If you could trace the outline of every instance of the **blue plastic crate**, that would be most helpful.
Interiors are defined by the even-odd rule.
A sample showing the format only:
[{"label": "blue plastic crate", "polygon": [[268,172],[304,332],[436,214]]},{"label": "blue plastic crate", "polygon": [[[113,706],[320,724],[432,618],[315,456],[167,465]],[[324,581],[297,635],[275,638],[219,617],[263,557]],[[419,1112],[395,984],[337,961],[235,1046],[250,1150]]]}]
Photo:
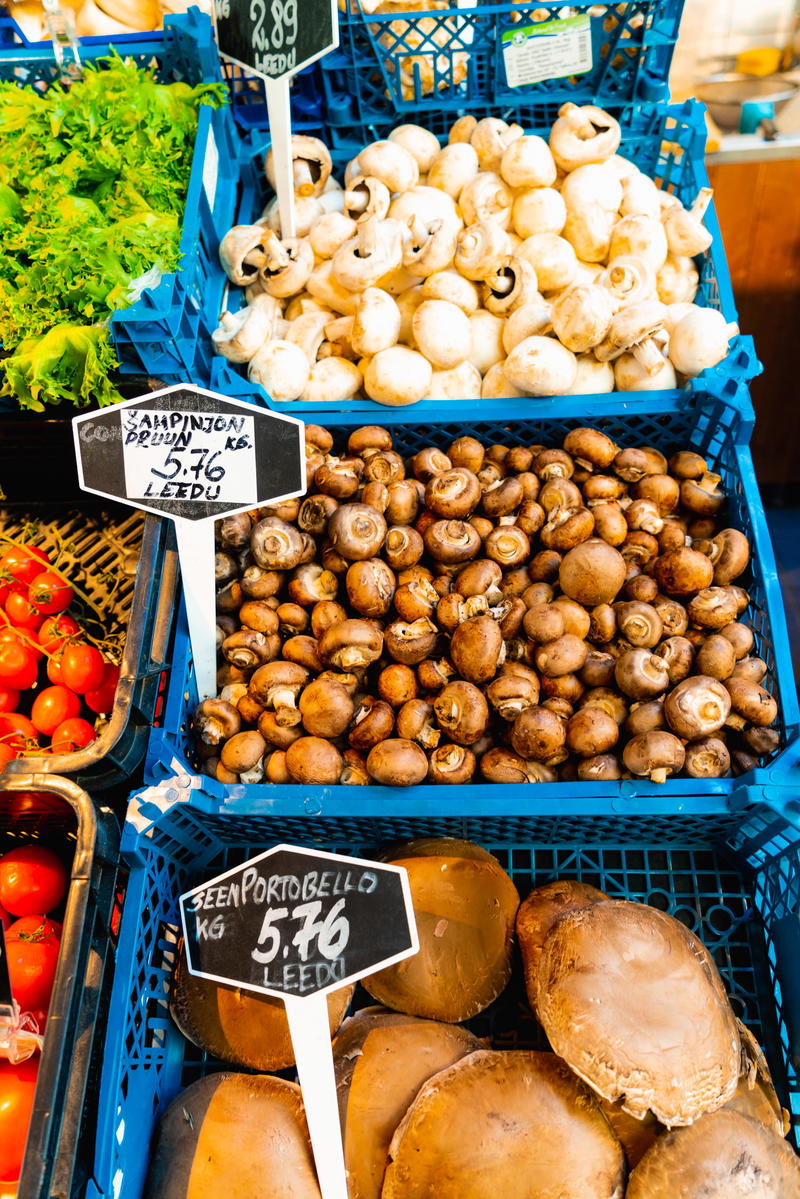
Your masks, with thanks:
[{"label": "blue plastic crate", "polygon": [[[450,789],[428,785],[404,789],[400,798],[389,787],[304,787],[297,785],[256,784],[228,786],[204,778],[202,788],[220,799],[239,795],[265,802],[276,815],[300,811],[327,815],[343,802],[359,813],[379,814],[389,804],[415,818],[442,810],[444,804],[455,814],[478,813],[499,802],[503,811],[535,811],[543,813],[714,812],[741,809],[752,802],[767,802],[800,824],[800,717],[779,581],[748,444],[753,425],[753,412],[745,386],[728,379],[693,394],[677,393],[673,399],[645,393],[630,400],[624,409],[610,410],[605,397],[570,397],[538,401],[535,418],[525,401],[497,401],[490,407],[485,403],[436,406],[438,411],[419,423],[403,409],[386,409],[381,423],[391,431],[397,451],[406,458],[431,443],[444,450],[455,437],[469,433],[487,443],[559,445],[570,428],[587,425],[602,427],[620,446],[650,444],[669,454],[684,447],[698,450],[721,477],[728,500],[725,519],[749,537],[753,552],[749,575],[744,578],[752,601],[745,617],[755,631],[756,651],[768,665],[766,685],[779,701],[782,748],[766,765],[736,778],[672,779],[661,785],[639,780],[511,785],[490,785],[479,782]],[[192,774],[192,742],[189,724],[198,700],[185,615],[181,604],[176,631],[172,678],[160,727],[153,728],[145,771],[145,778],[155,783],[171,772]],[[344,413],[323,418],[335,437],[334,449],[341,449],[351,429],[363,423],[360,413]]]},{"label": "blue plastic crate", "polygon": [[[264,84],[261,78],[237,64],[222,61],[223,76],[231,91],[234,115],[238,124],[245,130],[268,128],[268,116]],[[313,64],[292,78],[290,95],[292,114],[292,127],[294,132],[322,133],[324,120],[322,94],[318,64]]]},{"label": "blue plastic crate", "polygon": [[[630,110],[620,115],[624,128],[621,152],[689,206],[708,181],[703,154],[705,139],[704,106],[692,100],[679,105]],[[327,414],[332,409],[328,403],[278,403],[271,400],[259,385],[245,381],[246,367],[232,368],[222,359],[212,356],[210,346],[199,344],[194,376],[224,390],[234,386],[234,394],[280,411],[296,414]],[[712,202],[705,215],[705,222],[714,239],[708,252],[695,260],[701,280],[695,302],[721,310],[728,321],[736,321],[737,313],[718,220]],[[268,196],[262,161],[267,144],[255,134],[243,152],[236,223],[248,223],[262,212]],[[739,335],[732,341],[729,355],[716,367],[704,372],[688,385],[689,390],[701,390],[709,380],[735,378],[749,381],[761,371],[751,338]],[[211,274],[214,289],[206,305],[209,314],[222,311],[224,294],[227,307],[233,311],[244,302],[243,290],[229,285],[218,265]],[[614,392],[598,398],[608,408],[626,410],[637,396],[676,397],[678,389],[656,393]],[[368,399],[355,399],[338,406],[337,411],[359,412],[379,420],[387,408]],[[412,407],[417,418],[423,420],[448,406],[424,400]],[[451,119],[444,113],[432,125],[436,134],[444,138]],[[547,131],[539,110],[531,110],[531,131]],[[348,144],[337,156],[337,169],[361,147]],[[527,404],[538,409],[539,400],[532,397]]]},{"label": "blue plastic crate", "polygon": [[[346,0],[345,11],[340,13],[340,45],[337,53],[322,61],[327,91],[352,97],[354,120],[379,120],[386,115],[449,111],[476,105],[498,106],[548,102],[555,110],[566,101],[612,106],[663,101],[668,97],[668,75],[682,15],[683,0],[623,0],[617,3],[564,5],[558,0],[520,4],[488,3],[417,10],[365,15],[358,0]],[[502,33],[583,15],[589,16],[591,35],[591,64],[581,73],[516,87],[509,86],[502,49]]]},{"label": "blue plastic crate", "polygon": [[[136,303],[111,315],[110,330],[122,374],[190,378],[200,342],[205,348],[219,312],[206,307],[219,269],[218,243],[233,222],[236,199],[238,136],[229,105],[216,110],[204,105],[199,110],[197,132],[180,243],[181,262],[178,271],[164,275],[156,288],[146,290]],[[183,80],[191,84],[222,79],[210,19],[195,8],[165,20],[164,32],[117,39],[87,38],[80,43],[83,61],[95,61],[106,57],[114,46],[142,67],[155,67],[160,82]],[[44,87],[59,79],[59,69],[50,42],[0,49],[0,79]],[[1,401],[4,409],[14,409],[13,399]]]},{"label": "blue plastic crate", "polygon": [[[797,1054],[800,1047],[800,926],[799,922],[800,838],[777,814],[758,806],[743,823],[722,810],[716,816],[654,815],[631,818],[594,814],[537,817],[525,812],[502,790],[475,819],[455,810],[447,800],[409,816],[391,795],[381,812],[359,813],[352,802],[332,806],[328,818],[309,817],[299,799],[292,810],[276,811],[269,798],[237,795],[223,801],[193,790],[191,805],[179,779],[174,788],[133,795],[123,836],[123,857],[131,868],[123,916],[101,1082],[94,1176],[86,1199],[140,1199],[156,1120],[179,1091],[202,1075],[223,1068],[183,1039],[168,1015],[168,995],[179,930],[178,897],[182,891],[282,841],[369,857],[380,845],[417,836],[448,835],[474,840],[494,854],[513,878],[521,894],[554,878],[580,878],[616,898],[647,902],[674,915],[697,933],[711,951],[737,1014],[765,1048],[781,1101],[792,1117],[795,1143],[800,1104]],[[528,1015],[518,966],[507,992],[469,1026],[499,1049],[544,1047],[534,1020]],[[370,1001],[358,990],[355,1005]]]}]

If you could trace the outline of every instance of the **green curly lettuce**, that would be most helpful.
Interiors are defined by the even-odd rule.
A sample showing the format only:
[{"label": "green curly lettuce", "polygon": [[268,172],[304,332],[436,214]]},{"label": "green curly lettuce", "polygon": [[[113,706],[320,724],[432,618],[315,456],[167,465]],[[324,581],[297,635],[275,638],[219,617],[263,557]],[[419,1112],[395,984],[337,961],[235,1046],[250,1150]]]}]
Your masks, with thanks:
[{"label": "green curly lettuce", "polygon": [[131,304],[134,282],[153,268],[165,273],[179,269],[181,223],[193,156],[199,106],[223,104],[226,92],[222,84],[157,83],[155,74],[113,54],[107,61],[85,66],[82,79],[70,84],[55,84],[44,92],[0,81],[0,341],[7,355],[0,362],[6,380],[0,394],[15,395],[21,406],[41,410],[46,403],[71,402],[78,407],[116,402],[120,396],[107,377],[117,366],[105,327],[112,313]]}]

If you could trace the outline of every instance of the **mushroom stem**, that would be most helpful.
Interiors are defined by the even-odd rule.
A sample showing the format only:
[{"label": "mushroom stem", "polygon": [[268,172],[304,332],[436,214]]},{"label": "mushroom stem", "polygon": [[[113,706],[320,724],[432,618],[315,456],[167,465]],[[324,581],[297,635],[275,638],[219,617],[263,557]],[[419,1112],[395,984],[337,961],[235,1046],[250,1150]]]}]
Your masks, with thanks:
[{"label": "mushroom stem", "polygon": [[265,238],[265,250],[264,261],[269,271],[278,271],[286,268],[291,262],[290,256],[275,232],[269,232]]},{"label": "mushroom stem", "polygon": [[378,245],[378,220],[374,215],[358,220],[358,251],[360,258],[369,257],[376,253]]},{"label": "mushroom stem", "polygon": [[486,279],[485,281],[488,287],[497,295],[506,295],[513,289],[515,281],[512,273],[508,271],[508,267],[503,267],[496,273]]},{"label": "mushroom stem", "polygon": [[270,698],[275,714],[276,723],[281,727],[293,727],[301,721],[301,715],[295,704],[295,695],[291,689],[278,687],[272,693]]},{"label": "mushroom stem", "polygon": [[667,769],[663,767],[653,769],[650,773],[650,778],[653,783],[663,784],[666,782],[668,773]]},{"label": "mushroom stem", "polygon": [[648,338],[632,348],[632,353],[641,367],[650,375],[655,375],[663,367],[665,359],[656,342],[653,338]]},{"label": "mushroom stem", "polygon": [[309,162],[303,159],[295,158],[293,162],[294,189],[296,194],[300,196],[309,196],[314,194],[315,184]]},{"label": "mushroom stem", "polygon": [[698,219],[702,218],[706,211],[713,195],[713,190],[709,187],[703,187],[699,192],[690,210],[691,214]]},{"label": "mushroom stem", "polygon": [[740,731],[746,727],[746,720],[742,716],[732,711],[725,720],[725,725],[738,731]]},{"label": "mushroom stem", "polygon": [[239,320],[227,310],[220,314],[219,321],[219,327],[228,332],[235,332],[239,326]]},{"label": "mushroom stem", "polygon": [[336,342],[348,340],[353,330],[354,317],[350,316],[342,316],[327,324],[324,330],[326,338],[331,342]]}]

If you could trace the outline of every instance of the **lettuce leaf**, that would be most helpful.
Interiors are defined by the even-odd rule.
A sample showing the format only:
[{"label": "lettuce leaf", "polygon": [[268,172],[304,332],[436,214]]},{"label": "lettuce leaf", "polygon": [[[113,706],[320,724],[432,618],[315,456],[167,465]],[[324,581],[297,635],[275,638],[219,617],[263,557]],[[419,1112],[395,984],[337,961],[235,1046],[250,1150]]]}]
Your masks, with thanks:
[{"label": "lettuce leaf", "polygon": [[155,74],[115,55],[85,67],[82,79],[70,84],[54,84],[44,92],[0,81],[0,343],[10,355],[0,362],[6,378],[2,394],[15,394],[22,406],[36,408],[66,400],[83,407],[93,401],[109,403],[120,397],[107,378],[116,365],[107,332],[96,327],[129,302],[130,284],[153,268],[163,273],[179,270],[181,224],[193,155],[199,105],[224,103],[226,89],[220,84],[157,83]]}]

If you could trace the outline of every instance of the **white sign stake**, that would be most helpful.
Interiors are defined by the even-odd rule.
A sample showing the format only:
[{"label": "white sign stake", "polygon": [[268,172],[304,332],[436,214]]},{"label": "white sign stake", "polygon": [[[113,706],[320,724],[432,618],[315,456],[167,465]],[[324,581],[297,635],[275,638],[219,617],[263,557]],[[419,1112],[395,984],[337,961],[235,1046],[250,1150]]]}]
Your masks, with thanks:
[{"label": "white sign stake", "polygon": [[323,1199],[348,1199],[348,1194],[341,1125],[339,1116],[327,999],[327,994],[315,994],[303,999],[285,997],[286,1010],[318,1178]]},{"label": "white sign stake", "polygon": [[290,76],[284,76],[278,79],[264,78],[272,143],[273,165],[279,210],[282,238],[295,238],[296,234],[290,98]]},{"label": "white sign stake", "polygon": [[217,655],[215,637],[216,616],[214,519],[194,522],[176,518],[175,527],[187,615],[199,700],[216,696]]}]

